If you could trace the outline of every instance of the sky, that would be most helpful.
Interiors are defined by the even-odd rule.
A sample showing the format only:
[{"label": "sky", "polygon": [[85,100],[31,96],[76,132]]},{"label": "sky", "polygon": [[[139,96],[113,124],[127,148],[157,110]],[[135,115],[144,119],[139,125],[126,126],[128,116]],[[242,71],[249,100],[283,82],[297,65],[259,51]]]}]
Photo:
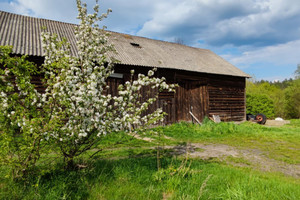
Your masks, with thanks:
[{"label": "sky", "polygon": [[[300,62],[300,0],[295,0],[99,0],[101,12],[105,12],[110,7],[113,12],[100,24],[107,26],[108,30],[171,42],[180,41],[186,45],[211,50],[251,76],[256,80],[265,80],[274,81],[292,78],[297,66]],[[72,0],[0,0],[0,10],[24,15],[72,23],[78,23],[76,1]],[[91,10],[95,4],[95,0],[85,0]]]}]

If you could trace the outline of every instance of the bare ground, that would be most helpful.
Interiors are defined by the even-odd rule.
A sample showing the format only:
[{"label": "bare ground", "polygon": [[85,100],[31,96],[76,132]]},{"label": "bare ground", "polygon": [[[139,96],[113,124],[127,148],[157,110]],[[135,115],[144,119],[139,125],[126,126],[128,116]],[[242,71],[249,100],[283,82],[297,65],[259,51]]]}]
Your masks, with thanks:
[{"label": "bare ground", "polygon": [[[189,157],[195,158],[199,158],[205,160],[215,159],[235,166],[248,167],[258,170],[262,171],[271,172],[278,172],[290,176],[297,178],[300,178],[300,164],[290,164],[280,161],[269,158],[263,154],[264,152],[254,149],[239,149],[235,147],[222,144],[207,144],[194,143],[184,146],[170,146],[164,147],[169,149],[174,148],[174,154],[179,155],[188,153]],[[227,158],[235,158],[233,159],[229,159]]]},{"label": "bare ground", "polygon": [[[235,166],[245,167],[249,167],[258,170],[268,172],[278,172],[288,176],[291,176],[295,178],[300,178],[300,164],[290,164],[280,161],[269,158],[264,155],[268,152],[263,152],[259,150],[255,149],[239,149],[236,147],[231,146],[222,144],[210,144],[192,143],[187,145],[171,146],[166,146],[163,148],[170,149],[174,149],[173,154],[180,155],[188,153],[189,156],[193,158],[199,158],[205,160],[215,159]],[[132,135],[133,137],[147,141],[152,143],[153,139],[151,138],[141,137],[137,135]],[[235,160],[231,159],[229,158],[234,158]],[[172,138],[167,137],[171,140]]]}]

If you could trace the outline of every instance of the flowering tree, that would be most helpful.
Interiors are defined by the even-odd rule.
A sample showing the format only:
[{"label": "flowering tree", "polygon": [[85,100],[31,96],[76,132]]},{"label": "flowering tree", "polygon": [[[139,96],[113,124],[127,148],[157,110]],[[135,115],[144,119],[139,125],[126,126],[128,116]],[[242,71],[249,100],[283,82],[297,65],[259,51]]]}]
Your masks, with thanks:
[{"label": "flowering tree", "polygon": [[31,75],[36,73],[36,66],[32,63],[27,61],[25,56],[19,57],[11,57],[10,54],[12,51],[11,47],[0,47],[0,74],[0,157],[0,163],[10,167],[12,173],[11,177],[16,178],[27,175],[28,170],[34,166],[40,155],[40,151],[42,135],[40,133],[42,132],[44,122],[41,110],[40,95],[35,89],[33,84],[31,84]]},{"label": "flowering tree", "polygon": [[108,10],[106,14],[98,15],[100,5],[96,4],[93,14],[88,14],[86,4],[82,4],[80,0],[76,0],[79,14],[80,25],[75,28],[75,35],[77,40],[76,47],[79,55],[73,56],[70,51],[70,46],[66,40],[59,40],[58,36],[45,32],[42,35],[43,47],[45,55],[45,64],[44,62],[46,90],[41,99],[43,107],[48,114],[47,119],[49,122],[43,133],[46,139],[55,141],[69,166],[73,166],[73,158],[83,153],[94,146],[102,137],[111,132],[123,130],[126,131],[137,131],[163,119],[164,114],[161,109],[157,109],[155,112],[142,116],[142,113],[157,99],[157,95],[150,98],[144,102],[139,101],[139,91],[144,87],[150,87],[158,92],[162,90],[168,90],[173,91],[175,86],[166,84],[165,79],[154,77],[154,70],[150,70],[147,75],[139,74],[137,80],[132,79],[124,84],[119,86],[118,96],[105,95],[104,91],[108,88],[106,80],[113,72],[113,58],[108,58],[107,51],[113,51],[113,46],[108,43],[108,36],[104,29],[98,27],[98,22],[105,18],[111,10]]}]

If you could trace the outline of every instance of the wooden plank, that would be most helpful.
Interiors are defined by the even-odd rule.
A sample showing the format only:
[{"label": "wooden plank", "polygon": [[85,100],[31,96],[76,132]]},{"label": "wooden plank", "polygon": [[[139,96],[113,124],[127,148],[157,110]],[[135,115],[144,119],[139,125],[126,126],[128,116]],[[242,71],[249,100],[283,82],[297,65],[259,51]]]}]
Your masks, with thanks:
[{"label": "wooden plank", "polygon": [[196,118],[198,117],[194,117],[196,116],[190,111],[189,112],[192,117],[198,124],[202,125],[202,123]]}]

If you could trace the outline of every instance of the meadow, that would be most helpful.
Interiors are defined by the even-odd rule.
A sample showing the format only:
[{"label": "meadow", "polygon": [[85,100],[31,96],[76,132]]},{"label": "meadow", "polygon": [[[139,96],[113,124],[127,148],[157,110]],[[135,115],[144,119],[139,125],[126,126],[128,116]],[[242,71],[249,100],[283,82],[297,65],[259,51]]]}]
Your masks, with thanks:
[{"label": "meadow", "polygon": [[[91,150],[76,161],[78,168],[72,171],[63,170],[61,166],[63,161],[58,159],[58,156],[50,152],[43,155],[36,169],[38,175],[33,175],[26,181],[13,181],[5,176],[7,166],[1,166],[0,175],[0,199],[7,199],[140,199],[273,199],[299,199],[300,193],[300,156],[299,152],[300,142],[300,120],[291,120],[291,123],[280,127],[268,127],[247,122],[241,124],[223,123],[216,124],[206,119],[202,126],[189,123],[180,123],[167,126],[160,126],[142,133],[139,139],[124,133],[113,133],[103,138],[96,148]],[[214,150],[215,154],[211,154]]]}]

